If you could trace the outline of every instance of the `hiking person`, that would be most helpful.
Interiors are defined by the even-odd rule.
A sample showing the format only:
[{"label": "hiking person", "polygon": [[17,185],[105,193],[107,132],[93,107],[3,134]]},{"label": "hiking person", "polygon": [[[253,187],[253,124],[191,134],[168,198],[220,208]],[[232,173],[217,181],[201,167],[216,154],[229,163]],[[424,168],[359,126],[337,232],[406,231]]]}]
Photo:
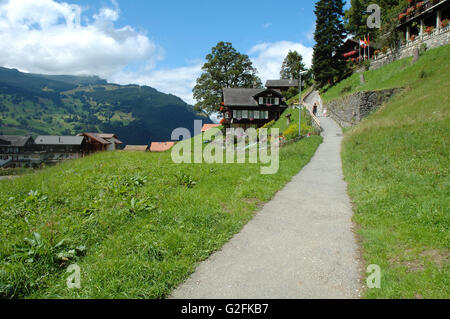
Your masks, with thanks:
[{"label": "hiking person", "polygon": [[314,116],[317,116],[318,108],[317,103],[315,103],[313,107],[313,112]]}]

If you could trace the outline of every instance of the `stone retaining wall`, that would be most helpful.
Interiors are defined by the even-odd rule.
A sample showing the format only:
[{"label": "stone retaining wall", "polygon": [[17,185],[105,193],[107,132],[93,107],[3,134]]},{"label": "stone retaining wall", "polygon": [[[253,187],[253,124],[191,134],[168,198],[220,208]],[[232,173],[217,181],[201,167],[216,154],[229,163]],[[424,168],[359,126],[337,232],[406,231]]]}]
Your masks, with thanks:
[{"label": "stone retaining wall", "polygon": [[325,103],[324,106],[327,110],[328,115],[341,125],[343,127],[349,127],[358,124],[363,119],[369,115],[387,101],[401,89],[387,89],[389,90],[371,91],[359,92],[351,95],[345,96],[333,101]]}]

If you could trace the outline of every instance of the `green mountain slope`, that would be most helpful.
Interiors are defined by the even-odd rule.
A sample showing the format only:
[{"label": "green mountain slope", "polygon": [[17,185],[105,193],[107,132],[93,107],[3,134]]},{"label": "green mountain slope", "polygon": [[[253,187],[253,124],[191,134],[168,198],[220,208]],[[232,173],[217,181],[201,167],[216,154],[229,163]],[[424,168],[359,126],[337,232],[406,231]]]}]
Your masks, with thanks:
[{"label": "green mountain slope", "polygon": [[85,131],[96,132],[114,132],[127,144],[146,144],[152,141],[158,141],[169,140],[172,131],[178,127],[183,127],[193,130],[193,123],[195,119],[200,119],[207,123],[212,123],[205,114],[196,113],[192,107],[176,96],[162,93],[148,86],[126,85],[111,84],[97,77],[55,76],[22,73],[16,70],[0,68],[0,134],[30,134],[71,135]]},{"label": "green mountain slope", "polygon": [[381,289],[368,289],[366,296],[372,298],[450,298],[450,212],[449,208],[450,138],[450,44],[424,53],[416,64],[411,64],[411,58],[401,60],[377,70],[366,72],[367,84],[362,88],[359,84],[359,75],[354,75],[328,91],[324,98],[329,101],[343,92],[395,87],[405,87],[404,91],[391,99],[387,104],[360,124],[346,132],[342,153],[345,178],[349,186],[349,193],[355,204],[355,220],[360,226],[364,258],[367,265],[378,264],[382,270]]}]

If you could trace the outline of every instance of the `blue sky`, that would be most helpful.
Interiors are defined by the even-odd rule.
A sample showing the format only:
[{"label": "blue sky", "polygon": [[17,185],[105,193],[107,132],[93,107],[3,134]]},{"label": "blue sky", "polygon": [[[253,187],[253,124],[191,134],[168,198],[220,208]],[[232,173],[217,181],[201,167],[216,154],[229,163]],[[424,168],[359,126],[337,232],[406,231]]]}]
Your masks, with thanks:
[{"label": "blue sky", "polygon": [[[277,77],[283,58],[290,49],[300,51],[308,65],[311,61],[315,20],[314,1],[306,0],[258,0],[236,0],[218,1],[196,0],[168,0],[162,1],[142,0],[0,0],[0,50],[5,53],[0,59],[1,66],[18,68],[23,71],[53,74],[97,74],[113,82],[124,84],[133,83],[152,86],[164,92],[176,94],[190,103],[194,103],[191,92],[206,55],[218,41],[230,41],[239,52],[248,54],[257,68],[263,81]],[[4,43],[15,43],[9,46]]]}]

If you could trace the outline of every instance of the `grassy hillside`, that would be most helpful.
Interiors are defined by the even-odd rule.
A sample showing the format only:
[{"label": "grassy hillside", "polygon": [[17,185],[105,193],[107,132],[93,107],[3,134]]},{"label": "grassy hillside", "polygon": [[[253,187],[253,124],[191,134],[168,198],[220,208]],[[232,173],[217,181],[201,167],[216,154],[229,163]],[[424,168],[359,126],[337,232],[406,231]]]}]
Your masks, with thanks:
[{"label": "grassy hillside", "polygon": [[349,186],[349,193],[355,204],[355,221],[359,224],[364,258],[367,264],[379,264],[382,270],[381,289],[371,289],[366,292],[368,298],[450,298],[450,181],[449,177],[450,161],[449,145],[450,137],[450,49],[448,45],[425,53],[416,64],[411,64],[411,59],[405,59],[374,71],[366,72],[367,85],[359,86],[359,76],[355,75],[329,90],[324,96],[324,100],[330,100],[341,95],[361,90],[401,87],[405,88],[404,92],[396,96],[384,107],[357,126],[346,132],[342,153],[345,177]]},{"label": "grassy hillside", "polygon": [[162,141],[169,140],[171,132],[176,128],[183,127],[193,130],[193,123],[195,119],[202,119],[206,124],[211,122],[204,114],[197,114],[192,108],[176,96],[161,93],[151,87],[131,85],[125,86],[110,84],[97,77],[50,76],[22,73],[16,70],[0,68],[0,134],[28,134],[73,135],[84,131],[95,132],[114,132],[127,144],[147,144],[151,141]]},{"label": "grassy hillside", "polygon": [[[321,137],[315,136],[281,148],[279,174],[262,176],[258,164],[203,164],[181,165],[173,164],[169,153],[105,153],[70,162],[11,181],[0,182],[0,297],[47,298],[163,298],[194,271],[196,265],[217,250],[247,223],[261,204],[267,201],[309,161],[321,141]],[[67,266],[76,262],[81,268],[81,289],[69,290],[66,285]]]}]

